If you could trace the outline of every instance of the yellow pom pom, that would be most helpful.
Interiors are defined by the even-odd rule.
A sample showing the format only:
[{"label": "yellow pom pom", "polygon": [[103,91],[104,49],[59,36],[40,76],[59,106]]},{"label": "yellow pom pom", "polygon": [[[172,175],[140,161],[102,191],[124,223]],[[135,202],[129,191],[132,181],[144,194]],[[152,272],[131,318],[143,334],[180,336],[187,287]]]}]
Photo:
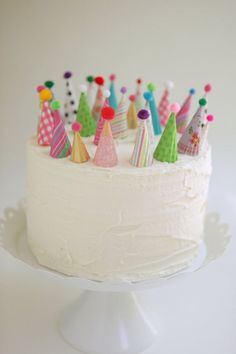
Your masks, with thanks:
[{"label": "yellow pom pom", "polygon": [[48,101],[52,100],[53,96],[52,97],[52,92],[48,89],[46,88],[39,92],[40,99],[42,102],[47,101]]}]

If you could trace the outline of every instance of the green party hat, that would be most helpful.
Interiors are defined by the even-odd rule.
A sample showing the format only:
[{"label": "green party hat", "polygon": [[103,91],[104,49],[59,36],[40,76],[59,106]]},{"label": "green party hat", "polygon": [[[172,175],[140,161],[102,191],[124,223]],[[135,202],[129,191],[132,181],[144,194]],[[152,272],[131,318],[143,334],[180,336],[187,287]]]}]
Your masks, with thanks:
[{"label": "green party hat", "polygon": [[177,149],[177,141],[176,120],[176,114],[178,111],[180,107],[176,102],[175,104],[174,104],[170,107],[171,109],[170,117],[169,118],[163,133],[159,142],[155,150],[153,155],[154,159],[155,159],[162,162],[174,163],[178,158]]},{"label": "green party hat", "polygon": [[86,86],[82,84],[80,88],[81,92],[78,109],[77,113],[76,120],[82,124],[82,128],[80,131],[80,135],[83,137],[88,137],[94,135],[96,131],[96,124],[91,114],[90,108],[88,102],[87,97],[85,93],[86,91]]}]

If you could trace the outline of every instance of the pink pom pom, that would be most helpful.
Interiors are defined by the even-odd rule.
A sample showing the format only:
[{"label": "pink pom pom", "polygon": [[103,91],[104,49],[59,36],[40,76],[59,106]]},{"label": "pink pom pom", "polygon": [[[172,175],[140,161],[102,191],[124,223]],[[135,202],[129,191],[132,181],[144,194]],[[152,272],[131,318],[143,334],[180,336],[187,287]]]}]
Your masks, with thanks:
[{"label": "pink pom pom", "polygon": [[211,84],[206,84],[204,88],[204,91],[207,93],[211,91],[212,89],[212,88]]},{"label": "pink pom pom", "polygon": [[209,116],[208,114],[206,118],[208,122],[212,122],[214,120],[214,116],[211,114],[209,114]]},{"label": "pink pom pom", "polygon": [[37,92],[39,93],[44,89],[46,88],[42,85],[38,85],[40,86],[37,86]]},{"label": "pink pom pom", "polygon": [[180,105],[177,103],[173,103],[170,107],[170,111],[176,113],[178,113],[180,109]]},{"label": "pink pom pom", "polygon": [[133,102],[135,101],[136,97],[135,95],[130,95],[129,98],[130,101]]},{"label": "pink pom pom", "polygon": [[113,81],[116,79],[116,75],[115,74],[111,74],[109,78],[112,82]]},{"label": "pink pom pom", "polygon": [[77,122],[73,122],[72,126],[72,130],[75,132],[77,132],[81,130],[82,126],[82,124],[76,121]]}]

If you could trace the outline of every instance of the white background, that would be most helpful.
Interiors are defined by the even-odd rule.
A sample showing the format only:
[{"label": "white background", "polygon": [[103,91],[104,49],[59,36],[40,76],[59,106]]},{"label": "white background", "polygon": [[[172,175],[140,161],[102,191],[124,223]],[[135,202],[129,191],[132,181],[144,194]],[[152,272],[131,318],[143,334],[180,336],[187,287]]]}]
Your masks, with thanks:
[{"label": "white background", "polygon": [[[204,84],[210,82],[214,89],[209,99],[209,111],[215,115],[215,122],[211,125],[210,140],[213,146],[213,173],[209,199],[209,211],[219,212],[223,221],[229,223],[232,241],[225,255],[207,268],[187,278],[175,281],[167,286],[148,293],[150,300],[161,315],[163,327],[162,335],[156,348],[149,350],[145,353],[178,354],[236,354],[236,259],[235,222],[236,202],[235,183],[236,117],[235,113],[236,51],[235,45],[236,29],[236,2],[232,0],[180,1],[129,0],[123,1],[87,0],[0,0],[0,204],[1,214],[6,207],[14,207],[17,201],[25,195],[26,173],[25,143],[28,137],[35,132],[38,110],[38,98],[34,88],[48,79],[54,79],[56,96],[63,100],[64,90],[62,74],[66,69],[74,72],[74,83],[77,88],[88,74],[107,76],[114,71],[118,77],[117,86],[127,85],[131,94],[134,90],[136,78],[140,76],[147,82],[153,81],[157,87],[157,100],[159,100],[165,79],[172,79],[175,83],[172,99],[182,102],[189,88],[193,86],[197,89],[194,106],[202,94]],[[79,289],[75,282],[60,280],[46,274],[30,270],[0,250],[0,354],[71,354],[76,352],[60,339],[56,331],[55,320],[61,310],[78,295]]]}]

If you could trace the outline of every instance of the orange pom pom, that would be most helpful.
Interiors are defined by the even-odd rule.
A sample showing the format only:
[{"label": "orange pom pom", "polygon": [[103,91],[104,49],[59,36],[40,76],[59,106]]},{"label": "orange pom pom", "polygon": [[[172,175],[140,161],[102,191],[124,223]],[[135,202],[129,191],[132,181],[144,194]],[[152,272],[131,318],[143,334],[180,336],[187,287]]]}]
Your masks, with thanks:
[{"label": "orange pom pom", "polygon": [[52,100],[53,96],[51,91],[49,89],[45,88],[46,89],[41,90],[39,93],[40,100],[43,102],[45,101],[49,101]]}]

